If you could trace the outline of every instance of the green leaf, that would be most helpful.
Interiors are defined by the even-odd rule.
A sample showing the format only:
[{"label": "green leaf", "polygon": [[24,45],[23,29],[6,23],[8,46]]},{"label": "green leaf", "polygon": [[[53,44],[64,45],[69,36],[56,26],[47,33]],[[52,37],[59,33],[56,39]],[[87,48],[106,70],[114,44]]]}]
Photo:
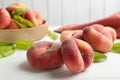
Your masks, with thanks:
[{"label": "green leaf", "polygon": [[12,12],[12,16],[17,15],[21,15],[25,13],[28,9],[27,7],[23,7],[19,8],[15,10]]},{"label": "green leaf", "polygon": [[[19,25],[23,28],[31,28],[35,26],[32,22],[26,19],[25,19],[22,17],[18,15],[14,15],[13,18],[18,24]],[[23,26],[22,27],[22,25],[23,25]]]},{"label": "green leaf", "polygon": [[98,63],[106,61],[107,57],[107,56],[102,53],[98,52],[95,51],[94,54],[94,58],[93,63]]},{"label": "green leaf", "polygon": [[10,50],[14,49],[14,46],[0,46],[0,54],[1,54]]},{"label": "green leaf", "polygon": [[50,30],[48,30],[48,35],[51,39],[56,40],[58,39],[58,35],[54,32]]},{"label": "green leaf", "polygon": [[0,46],[0,58],[2,58],[7,57],[15,53],[15,47],[13,46]]},{"label": "green leaf", "polygon": [[16,49],[11,49],[13,50],[10,50],[6,52],[3,53],[3,57],[7,57],[10,56],[15,53]]},{"label": "green leaf", "polygon": [[0,46],[6,46],[13,45],[13,43],[9,42],[0,42]]},{"label": "green leaf", "polygon": [[3,57],[1,53],[0,56],[1,59]]},{"label": "green leaf", "polygon": [[14,19],[15,22],[22,28],[28,28],[28,26],[24,24],[23,24],[18,21]]},{"label": "green leaf", "polygon": [[33,41],[27,40],[18,40],[14,43],[16,44],[16,49],[28,50],[33,44]]},{"label": "green leaf", "polygon": [[120,55],[120,42],[115,42],[117,43],[114,43],[110,51],[110,52],[119,53]]}]

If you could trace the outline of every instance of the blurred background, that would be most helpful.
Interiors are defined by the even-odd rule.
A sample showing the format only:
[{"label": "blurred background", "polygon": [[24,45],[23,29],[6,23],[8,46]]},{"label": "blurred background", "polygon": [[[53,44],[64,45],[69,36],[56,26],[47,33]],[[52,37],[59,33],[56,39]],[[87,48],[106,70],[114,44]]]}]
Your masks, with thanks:
[{"label": "blurred background", "polygon": [[112,14],[115,12],[120,11],[120,0],[0,0],[0,7],[5,8],[9,5],[15,2],[22,2],[28,6],[29,8],[34,9],[40,12],[43,16],[49,23],[50,26],[56,26],[70,24],[78,23],[82,23],[95,20],[102,18],[103,18]]}]

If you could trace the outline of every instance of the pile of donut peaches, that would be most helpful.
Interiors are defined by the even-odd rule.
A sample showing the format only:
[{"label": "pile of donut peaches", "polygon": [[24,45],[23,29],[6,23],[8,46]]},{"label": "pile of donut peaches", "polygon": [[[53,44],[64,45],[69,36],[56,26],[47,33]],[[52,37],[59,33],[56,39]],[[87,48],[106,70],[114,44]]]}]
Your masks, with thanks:
[{"label": "pile of donut peaches", "polygon": [[[43,23],[43,19],[41,15],[38,11],[32,10],[27,8],[26,5],[20,2],[15,2],[17,3],[14,3],[8,6],[4,9],[5,8],[0,8],[0,29],[20,29],[24,27],[22,26],[26,26],[27,29],[28,26],[29,29],[29,24],[30,26],[31,24],[30,28],[32,26],[38,26],[42,24]],[[14,17],[16,16],[20,18],[21,19],[17,19],[17,21]],[[24,23],[27,22],[29,23]],[[28,25],[27,27],[26,25]]]},{"label": "pile of donut peaches", "polygon": [[70,71],[73,73],[78,73],[82,72],[88,68],[92,63],[94,58],[94,51],[98,51],[103,53],[107,53],[112,47],[112,45],[116,38],[116,32],[113,28],[109,27],[104,27],[103,25],[95,24],[90,26],[89,26],[85,28],[82,30],[67,30],[62,32],[60,36],[60,42],[59,42],[41,41],[37,43],[35,43],[32,47],[28,49],[27,54],[27,60],[28,62],[33,68],[38,69],[52,69],[60,67],[65,64],[69,71]]}]

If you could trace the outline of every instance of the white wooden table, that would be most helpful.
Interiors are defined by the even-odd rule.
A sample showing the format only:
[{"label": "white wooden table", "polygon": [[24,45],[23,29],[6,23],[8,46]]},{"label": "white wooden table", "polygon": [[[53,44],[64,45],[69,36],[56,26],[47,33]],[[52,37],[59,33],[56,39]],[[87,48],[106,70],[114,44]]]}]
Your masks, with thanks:
[{"label": "white wooden table", "polygon": [[[64,66],[60,68],[52,70],[35,70],[31,68],[27,62],[26,57],[26,51],[22,50],[17,50],[15,54],[11,56],[6,58],[0,59],[0,80],[120,80],[120,54],[110,53],[110,52],[106,54],[107,56],[107,60],[105,62],[99,63],[94,63],[85,71],[81,73],[77,74],[72,74],[68,71],[66,67]],[[47,40],[52,41],[49,37],[45,36],[42,40]],[[116,40],[119,41],[120,41],[120,40]]]}]

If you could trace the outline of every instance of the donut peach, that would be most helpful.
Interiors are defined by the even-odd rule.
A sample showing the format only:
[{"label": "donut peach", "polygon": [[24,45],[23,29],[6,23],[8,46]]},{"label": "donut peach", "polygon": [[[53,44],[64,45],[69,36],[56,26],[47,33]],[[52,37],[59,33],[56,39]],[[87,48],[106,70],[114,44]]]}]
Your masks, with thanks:
[{"label": "donut peach", "polygon": [[25,7],[25,4],[21,2],[15,2],[17,3],[10,4],[10,5],[6,7],[6,9],[10,14],[15,10],[19,8]]},{"label": "donut peach", "polygon": [[43,18],[41,14],[37,11],[33,10],[28,10],[27,13],[26,11],[24,15],[23,13],[23,16],[24,18],[29,20],[30,21],[36,26],[38,26],[42,24],[43,22]]},{"label": "donut peach", "polygon": [[113,28],[109,27],[105,27],[101,25],[97,24],[93,24],[95,25],[92,25],[88,27],[86,27],[83,31],[83,33],[82,38],[92,46],[94,50],[99,51],[105,53],[109,51],[112,47],[112,45],[114,41],[116,38],[116,32]]},{"label": "donut peach", "polygon": [[4,29],[20,29],[21,28],[12,18],[10,24]]},{"label": "donut peach", "polygon": [[63,31],[60,36],[60,41],[62,42],[67,39],[72,38],[76,38],[81,39],[82,33],[84,31],[80,30],[65,30],[67,31]]},{"label": "donut peach", "polygon": [[27,52],[27,60],[28,62],[33,68],[38,69],[51,69],[59,67],[63,65],[64,63],[62,58],[61,49],[61,44],[56,42],[42,41],[38,43],[37,43],[30,48]]},{"label": "donut peach", "polygon": [[0,8],[0,29],[2,29],[6,28],[11,21],[10,16],[10,15],[7,10]]},{"label": "donut peach", "polygon": [[89,67],[93,61],[94,56],[93,52],[94,54],[92,47],[86,42],[82,40],[73,38],[68,38],[70,39],[65,40],[62,44],[61,50],[64,62],[69,70],[73,73],[78,73],[83,71]]},{"label": "donut peach", "polygon": [[0,14],[0,29],[3,29],[7,27],[11,21],[10,17],[5,15],[6,14],[2,14],[1,16]]},{"label": "donut peach", "polygon": [[[116,30],[111,27],[107,26],[105,28],[106,31],[106,35],[109,35],[109,38],[111,38],[113,42],[114,42],[117,37],[117,32],[115,31]],[[107,31],[111,31],[110,32],[111,35],[108,34],[107,32]]]},{"label": "donut peach", "polygon": [[3,14],[9,17],[10,17],[10,15],[8,11],[6,9],[0,8],[0,15],[4,15]]}]

